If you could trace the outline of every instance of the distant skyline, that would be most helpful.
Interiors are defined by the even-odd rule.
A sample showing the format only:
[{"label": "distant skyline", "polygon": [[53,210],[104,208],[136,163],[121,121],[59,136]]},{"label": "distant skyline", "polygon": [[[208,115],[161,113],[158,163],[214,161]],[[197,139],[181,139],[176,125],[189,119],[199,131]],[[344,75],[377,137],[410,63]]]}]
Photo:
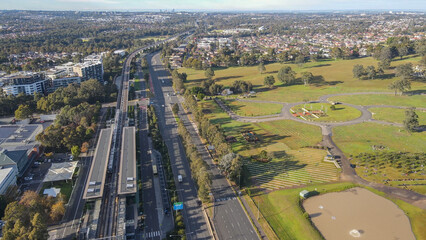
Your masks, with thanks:
[{"label": "distant skyline", "polygon": [[314,11],[335,10],[404,10],[425,11],[426,5],[425,0],[304,0],[300,1],[288,0],[193,0],[98,0],[1,0],[0,5],[0,10],[79,10],[83,11],[96,10],[127,10],[132,11],[153,10],[157,11],[161,10],[170,10],[209,11],[275,11],[308,10]]}]

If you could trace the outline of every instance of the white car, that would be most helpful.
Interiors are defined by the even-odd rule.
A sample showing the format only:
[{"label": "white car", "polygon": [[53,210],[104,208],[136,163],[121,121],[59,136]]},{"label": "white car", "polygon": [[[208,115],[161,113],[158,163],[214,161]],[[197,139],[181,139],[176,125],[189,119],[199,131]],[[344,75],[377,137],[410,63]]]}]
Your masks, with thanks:
[{"label": "white car", "polygon": [[183,179],[182,175],[178,175],[178,181],[180,184],[183,180]]}]

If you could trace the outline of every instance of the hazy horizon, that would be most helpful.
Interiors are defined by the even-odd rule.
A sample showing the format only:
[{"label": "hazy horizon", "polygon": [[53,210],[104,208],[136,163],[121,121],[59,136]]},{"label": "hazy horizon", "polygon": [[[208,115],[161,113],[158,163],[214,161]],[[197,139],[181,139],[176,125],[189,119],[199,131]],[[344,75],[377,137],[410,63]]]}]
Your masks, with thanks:
[{"label": "hazy horizon", "polygon": [[397,1],[399,0],[380,0],[376,1],[366,0],[353,1],[343,0],[326,0],[322,1],[314,0],[307,0],[298,2],[286,0],[267,0],[263,1],[247,0],[235,0],[231,2],[226,0],[206,0],[202,1],[192,0],[183,0],[178,2],[171,0],[162,0],[158,1],[152,0],[141,1],[133,0],[17,0],[0,3],[0,10],[30,10],[75,11],[158,11],[162,10],[189,11],[200,12],[198,11],[219,12],[275,12],[298,11],[307,11],[311,12],[320,11],[415,11],[423,12],[426,8],[426,4],[423,1],[417,0]]}]

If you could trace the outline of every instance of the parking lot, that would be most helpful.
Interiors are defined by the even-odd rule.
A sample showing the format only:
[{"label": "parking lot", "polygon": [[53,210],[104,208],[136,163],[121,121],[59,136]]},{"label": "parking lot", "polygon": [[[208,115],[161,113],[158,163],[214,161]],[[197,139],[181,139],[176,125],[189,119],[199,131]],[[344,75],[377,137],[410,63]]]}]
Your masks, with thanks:
[{"label": "parking lot", "polygon": [[20,191],[34,191],[39,192],[42,187],[44,178],[49,169],[53,163],[58,163],[68,161],[72,161],[69,154],[58,153],[51,157],[41,157],[34,161],[27,170],[23,176],[20,181]]}]

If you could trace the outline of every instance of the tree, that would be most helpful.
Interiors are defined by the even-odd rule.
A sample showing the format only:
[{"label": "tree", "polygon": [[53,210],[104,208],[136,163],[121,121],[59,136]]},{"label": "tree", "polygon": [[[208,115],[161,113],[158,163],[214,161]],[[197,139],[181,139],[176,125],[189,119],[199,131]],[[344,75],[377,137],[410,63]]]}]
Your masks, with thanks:
[{"label": "tree", "polygon": [[366,74],[369,79],[374,79],[376,77],[377,73],[374,66],[368,66],[366,69]]},{"label": "tree", "polygon": [[50,218],[55,222],[60,221],[65,212],[65,208],[64,203],[63,201],[58,201],[52,205],[50,214]]},{"label": "tree", "polygon": [[390,65],[391,61],[389,60],[381,60],[378,65],[379,68],[384,69],[389,69],[390,67]]},{"label": "tree", "polygon": [[31,221],[32,229],[30,233],[29,234],[29,239],[32,240],[47,239],[49,235],[48,232],[46,224],[44,222],[40,213],[35,213],[35,214]]},{"label": "tree", "polygon": [[415,108],[413,107],[406,110],[405,115],[405,119],[403,122],[404,126],[408,131],[413,132],[417,130],[419,126],[418,116],[415,111]]},{"label": "tree", "polygon": [[144,76],[144,80],[147,81],[148,81],[150,76],[149,73],[145,73]]},{"label": "tree", "polygon": [[285,66],[280,69],[277,76],[280,81],[285,85],[290,85],[294,83],[295,79],[295,74],[296,74],[289,66]]},{"label": "tree", "polygon": [[75,145],[76,146],[72,146],[71,151],[72,156],[75,158],[77,158],[80,154],[81,153],[80,148],[79,146]]},{"label": "tree", "polygon": [[29,118],[32,114],[33,111],[31,109],[29,105],[19,105],[18,109],[15,112],[15,118],[21,120]]},{"label": "tree", "polygon": [[210,80],[215,76],[214,70],[211,68],[207,68],[205,72],[205,76]]},{"label": "tree", "polygon": [[331,51],[331,55],[333,59],[334,58],[336,61],[338,58],[342,58],[343,57],[343,53],[342,49],[338,47],[334,47]]},{"label": "tree", "polygon": [[411,62],[406,64],[402,64],[397,66],[396,69],[396,76],[400,77],[402,79],[410,79],[414,73]]},{"label": "tree", "polygon": [[353,69],[353,77],[356,78],[361,79],[362,76],[365,75],[365,71],[363,67],[363,65],[360,65],[358,64],[354,66]]},{"label": "tree", "polygon": [[267,76],[264,79],[264,85],[269,86],[267,87],[272,88],[275,82],[275,78],[271,75]]},{"label": "tree", "polygon": [[298,55],[295,59],[295,63],[299,65],[300,67],[304,65],[303,64],[305,63],[305,57],[302,55]]},{"label": "tree", "polygon": [[310,56],[311,61],[313,62],[317,62],[319,58],[318,54],[314,54]]},{"label": "tree", "polygon": [[408,47],[406,45],[402,44],[397,48],[398,54],[401,60],[404,56],[408,55]]},{"label": "tree", "polygon": [[401,94],[404,93],[404,92],[411,89],[411,82],[407,79],[401,79],[393,82],[388,86],[389,88],[395,91],[395,96],[399,90]]},{"label": "tree", "polygon": [[90,146],[88,142],[83,142],[81,149],[81,152],[86,153],[88,150]]},{"label": "tree", "polygon": [[258,67],[259,72],[260,72],[262,75],[265,70],[266,72],[266,69],[263,63],[264,62],[260,62],[259,66]]},{"label": "tree", "polygon": [[301,78],[305,86],[309,85],[312,81],[314,78],[313,74],[310,72],[302,72],[302,76]]},{"label": "tree", "polygon": [[174,103],[172,107],[172,111],[176,116],[178,114],[179,110],[179,106],[176,102],[175,105]]}]

